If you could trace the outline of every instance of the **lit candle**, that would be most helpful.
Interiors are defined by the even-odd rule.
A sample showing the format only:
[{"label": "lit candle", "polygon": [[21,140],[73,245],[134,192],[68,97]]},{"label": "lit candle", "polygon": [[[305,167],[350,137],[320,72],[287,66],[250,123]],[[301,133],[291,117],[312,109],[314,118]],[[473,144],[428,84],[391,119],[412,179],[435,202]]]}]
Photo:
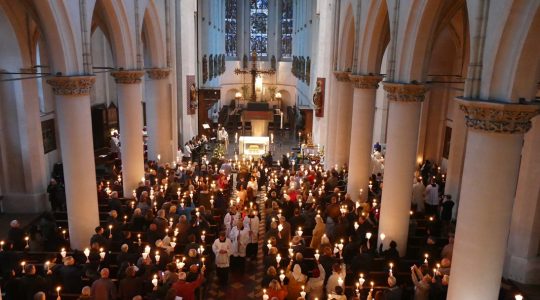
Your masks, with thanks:
[{"label": "lit candle", "polygon": [[86,263],[87,262],[89,262],[89,256],[90,252],[89,248],[85,248],[84,253],[87,259]]},{"label": "lit candle", "polygon": [[104,258],[106,254],[107,253],[105,253],[103,248],[101,248],[99,249],[100,253],[99,254],[101,259],[105,259]]},{"label": "lit candle", "polygon": [[282,258],[281,257],[279,253],[278,253],[276,257],[277,266],[279,267],[280,262]]},{"label": "lit candle", "polygon": [[4,241],[2,241],[4,240],[0,241],[0,251],[3,251]]},{"label": "lit candle", "polygon": [[517,294],[516,296],[515,294],[515,300],[523,300],[524,299],[522,295],[521,294]]},{"label": "lit candle", "polygon": [[317,248],[315,255],[314,255],[317,261],[318,261],[320,256],[319,251]]},{"label": "lit candle", "polygon": [[60,297],[60,294],[61,286],[57,286],[59,287],[56,287],[57,297]]},{"label": "lit candle", "polygon": [[361,288],[362,288],[364,283],[365,283],[365,281],[363,273],[360,273],[359,283]]},{"label": "lit candle", "polygon": [[428,253],[425,253],[424,256],[425,257],[424,264],[426,264],[427,266],[428,262],[428,257],[429,257]]},{"label": "lit candle", "polygon": [[25,273],[25,267],[26,263],[27,262],[23,261],[20,263],[22,268],[22,273]]},{"label": "lit candle", "polygon": [[283,283],[283,282],[285,278],[284,270],[280,270],[280,274],[279,277],[281,282]]},{"label": "lit candle", "polygon": [[154,275],[152,281],[153,286],[156,287],[157,287],[158,283],[157,275]]},{"label": "lit candle", "polygon": [[156,251],[155,253],[155,257],[156,263],[159,263],[160,259],[159,251]]}]

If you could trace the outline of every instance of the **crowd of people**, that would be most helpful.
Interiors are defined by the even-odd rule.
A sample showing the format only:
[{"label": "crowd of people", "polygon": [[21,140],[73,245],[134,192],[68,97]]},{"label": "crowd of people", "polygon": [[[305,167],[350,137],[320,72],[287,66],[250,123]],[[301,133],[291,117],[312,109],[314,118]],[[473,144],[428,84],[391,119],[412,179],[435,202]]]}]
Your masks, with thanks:
[{"label": "crowd of people", "polygon": [[[414,294],[414,299],[444,299],[449,279],[453,242],[451,220],[452,200],[440,195],[444,176],[433,165],[428,172],[421,169],[411,197],[411,231],[413,236],[420,220],[426,219],[425,238],[417,251],[422,256],[402,259],[394,241],[390,241],[387,250],[377,246],[379,209],[381,201],[382,176],[373,175],[366,195],[354,200],[346,193],[347,167],[325,170],[319,165],[293,164],[286,155],[278,162],[267,156],[263,159],[224,160],[212,165],[205,157],[176,164],[161,164],[151,161],[147,163],[145,178],[131,195],[121,195],[122,189],[120,182],[99,182],[97,200],[108,208],[108,217],[95,231],[86,249],[71,249],[45,257],[48,262],[24,263],[24,251],[29,249],[27,236],[14,221],[7,241],[3,243],[0,256],[3,278],[3,291],[6,299],[32,299],[41,292],[54,296],[58,285],[63,293],[81,294],[80,299],[176,299],[195,299],[201,292],[201,285],[212,276],[217,276],[219,285],[225,289],[230,282],[229,273],[246,273],[245,260],[256,261],[259,250],[264,252],[263,299],[353,299],[357,297],[372,299],[401,299],[409,293]],[[61,247],[68,249],[68,237],[54,229],[54,215],[46,214],[39,227],[46,243],[44,250]],[[206,143],[202,139],[186,145],[192,151],[190,144],[202,146]],[[383,274],[384,282],[374,276],[377,272]],[[260,238],[265,242],[261,250],[257,247]],[[420,176],[430,178],[427,187]],[[263,223],[265,236],[258,234]],[[410,267],[408,278],[402,272]],[[376,286],[368,284],[376,279]],[[443,247],[446,237],[449,243]]]}]

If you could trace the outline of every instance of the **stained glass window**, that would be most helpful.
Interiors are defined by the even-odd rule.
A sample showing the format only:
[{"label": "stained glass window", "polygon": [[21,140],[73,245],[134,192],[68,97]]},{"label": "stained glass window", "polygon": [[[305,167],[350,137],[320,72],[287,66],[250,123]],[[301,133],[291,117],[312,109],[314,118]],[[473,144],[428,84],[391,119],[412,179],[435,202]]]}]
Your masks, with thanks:
[{"label": "stained glass window", "polygon": [[233,57],[237,56],[237,31],[238,27],[237,22],[237,14],[238,10],[237,4],[237,0],[226,0],[225,3],[226,8],[225,17],[225,49],[227,56]]},{"label": "stained glass window", "polygon": [[250,0],[250,52],[255,51],[259,57],[266,57],[268,54],[268,0]]},{"label": "stained glass window", "polygon": [[281,0],[281,54],[282,58],[290,58],[292,54],[292,45],[293,23],[293,5],[292,0]]}]

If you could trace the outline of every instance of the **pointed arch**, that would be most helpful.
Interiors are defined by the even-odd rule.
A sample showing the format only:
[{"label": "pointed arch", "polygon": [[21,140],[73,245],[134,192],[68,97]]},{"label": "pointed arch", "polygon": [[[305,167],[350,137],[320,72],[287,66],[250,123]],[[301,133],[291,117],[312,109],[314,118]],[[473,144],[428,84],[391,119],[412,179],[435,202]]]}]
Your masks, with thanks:
[{"label": "pointed arch", "polygon": [[540,1],[515,0],[505,8],[505,15],[501,15],[496,26],[489,26],[494,29],[486,38],[486,49],[491,49],[484,58],[482,77],[481,98],[504,101],[518,102],[519,98],[534,99],[537,91],[537,83],[540,79],[540,44],[539,40],[540,32]]},{"label": "pointed arch", "polygon": [[122,1],[108,0],[97,0],[94,10],[93,20],[97,17],[106,29],[102,30],[108,38],[111,45],[112,51],[113,59],[117,67],[128,69],[134,69],[137,67],[136,58],[136,44],[134,39],[136,30],[128,18],[126,2]]},{"label": "pointed arch", "polygon": [[[166,67],[166,54],[164,38],[166,33],[164,29],[161,25],[160,18],[155,2],[152,0],[147,5],[144,15],[142,31],[146,45],[145,50],[148,50],[149,55],[145,55],[150,59],[150,66],[152,67],[159,68]],[[166,10],[165,13],[169,13]]]},{"label": "pointed arch", "polygon": [[338,70],[351,70],[353,62],[353,57],[355,45],[355,21],[353,9],[352,4],[349,2],[346,7],[344,14],[345,14],[344,20],[341,24],[339,40],[337,67]]},{"label": "pointed arch", "polygon": [[360,74],[379,73],[381,68],[382,60],[386,48],[390,39],[390,28],[388,16],[388,10],[386,0],[380,0],[376,1],[366,2],[367,7],[362,7],[362,19],[359,30],[359,40],[357,41],[359,53],[358,54],[358,66],[356,71]]}]

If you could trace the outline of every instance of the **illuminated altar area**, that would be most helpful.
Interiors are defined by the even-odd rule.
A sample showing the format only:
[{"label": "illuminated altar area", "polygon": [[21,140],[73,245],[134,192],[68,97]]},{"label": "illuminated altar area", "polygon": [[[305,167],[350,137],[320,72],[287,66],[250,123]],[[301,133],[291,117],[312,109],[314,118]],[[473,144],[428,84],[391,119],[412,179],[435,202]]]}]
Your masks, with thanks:
[{"label": "illuminated altar area", "polygon": [[239,154],[252,157],[257,158],[265,154],[269,151],[270,143],[270,138],[267,136],[239,136]]}]

